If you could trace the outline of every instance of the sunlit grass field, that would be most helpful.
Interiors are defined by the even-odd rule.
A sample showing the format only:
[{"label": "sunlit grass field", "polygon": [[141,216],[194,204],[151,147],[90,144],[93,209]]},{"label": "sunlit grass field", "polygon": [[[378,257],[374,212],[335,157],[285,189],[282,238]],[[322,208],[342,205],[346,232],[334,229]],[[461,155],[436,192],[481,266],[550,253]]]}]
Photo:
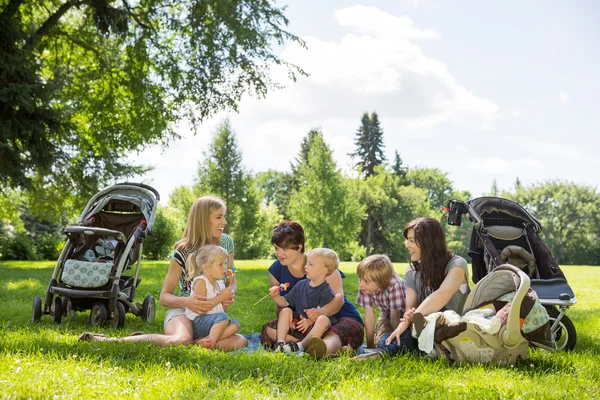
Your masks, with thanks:
[{"label": "sunlit grass field", "polygon": [[[158,399],[169,398],[289,398],[293,399],[322,398],[362,399],[369,398],[467,398],[580,399],[600,397],[600,267],[576,266],[562,267],[579,302],[567,312],[577,329],[578,339],[575,351],[552,354],[538,350],[530,350],[529,360],[519,361],[515,367],[501,367],[490,365],[456,365],[444,360],[406,356],[361,362],[351,361],[347,355],[332,359],[316,361],[307,357],[287,356],[260,350],[253,352],[242,351],[232,354],[211,351],[196,347],[161,347],[151,344],[97,343],[77,342],[81,331],[93,330],[113,336],[124,336],[135,331],[161,333],[165,309],[158,305],[158,296],[169,262],[144,261],[141,272],[142,280],[135,298],[140,301],[149,293],[157,299],[156,320],[150,325],[128,313],[125,329],[93,328],[88,324],[89,312],[63,318],[61,325],[54,324],[51,316],[43,316],[40,323],[31,323],[32,300],[37,294],[43,298],[54,267],[54,262],[0,262],[0,398],[112,398]],[[268,290],[268,261],[236,261],[239,282],[235,303],[228,312],[241,323],[241,333],[258,333],[263,323],[274,317],[274,306],[270,297],[253,306]],[[345,272],[344,287],[349,300],[355,301],[357,292],[356,263],[343,263],[340,268]],[[395,264],[396,271],[403,272],[407,264]]]}]

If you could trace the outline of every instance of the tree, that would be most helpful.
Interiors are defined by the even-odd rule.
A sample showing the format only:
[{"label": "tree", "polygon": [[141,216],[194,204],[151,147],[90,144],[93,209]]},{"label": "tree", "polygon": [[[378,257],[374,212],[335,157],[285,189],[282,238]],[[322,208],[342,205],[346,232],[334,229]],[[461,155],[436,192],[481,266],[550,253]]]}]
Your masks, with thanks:
[{"label": "tree", "polygon": [[304,45],[303,41],[284,29],[288,23],[283,10],[263,0],[212,1],[202,0],[165,1],[61,0],[5,0],[0,7],[0,172],[1,186],[34,189],[40,194],[52,190],[65,196],[75,193],[87,199],[100,188],[117,179],[143,172],[145,168],[131,164],[126,158],[129,153],[153,144],[165,144],[174,137],[173,124],[186,116],[196,128],[204,118],[219,110],[235,108],[244,92],[262,96],[279,85],[269,77],[269,66],[275,64],[286,66],[293,80],[303,70],[280,59],[270,48],[291,41]]},{"label": "tree", "polygon": [[350,154],[351,157],[358,158],[357,166],[365,178],[373,175],[376,167],[382,164],[386,159],[383,150],[383,132],[377,115],[374,111],[370,116],[365,112],[361,119],[361,124],[357,131],[355,141],[356,151]]},{"label": "tree", "polygon": [[172,207],[165,207],[159,204],[156,211],[154,224],[151,235],[147,237],[144,243],[144,254],[147,258],[157,260],[166,259],[173,250],[174,243],[181,237],[185,221],[180,218],[180,212]]},{"label": "tree", "polygon": [[408,172],[407,177],[410,184],[416,187],[422,188],[427,190],[427,194],[426,198],[430,203],[432,208],[439,211],[447,204],[448,200],[452,198],[454,191],[452,187],[452,183],[446,173],[436,168],[413,168]]},{"label": "tree", "polygon": [[367,216],[362,220],[362,227],[359,243],[365,247],[367,254],[379,253],[386,254],[394,261],[405,261],[408,254],[404,246],[405,239],[402,234],[405,225],[414,218],[424,216],[435,216],[434,211],[430,209],[429,201],[423,201],[428,192],[424,189],[400,185],[400,179],[395,173],[387,171],[383,165],[375,168],[375,174],[363,180],[359,178],[350,180],[351,196],[357,198],[366,209]]},{"label": "tree", "polygon": [[196,197],[193,192],[191,188],[187,186],[181,186],[174,188],[169,197],[169,207],[173,209],[178,213],[181,220],[185,222],[187,218],[189,212],[196,199]]},{"label": "tree", "polygon": [[504,196],[517,202],[539,220],[543,228],[541,236],[558,263],[575,264],[600,264],[600,215],[598,211],[600,207],[600,196],[595,188],[558,180],[552,180],[520,188],[514,193],[505,193]]},{"label": "tree", "polygon": [[495,177],[494,177],[491,188],[490,192],[490,196],[494,196],[495,197],[499,195],[499,190],[497,185],[497,181]]},{"label": "tree", "polygon": [[197,178],[194,191],[197,196],[212,194],[218,196],[224,200],[227,206],[227,232],[232,235],[236,243],[236,255],[241,258],[250,258],[260,253],[260,249],[264,246],[258,233],[263,225],[260,214],[260,203],[253,179],[245,169],[242,163],[242,155],[237,143],[236,137],[229,120],[225,120],[218,126],[208,151],[204,155],[204,160],[199,166]]},{"label": "tree", "polygon": [[289,173],[269,169],[268,171],[260,172],[256,174],[255,179],[259,193],[259,195],[264,205],[267,206],[272,203],[277,208],[277,212],[282,214],[284,218],[289,219],[288,206],[291,190],[292,192],[292,181]]},{"label": "tree", "polygon": [[516,177],[514,186],[515,190],[517,190],[522,187],[522,184],[519,178],[520,177]]},{"label": "tree", "polygon": [[396,149],[395,151],[394,162],[392,166],[392,171],[393,169],[394,174],[400,178],[400,184],[404,185],[407,183],[406,180],[407,173],[408,169],[407,167],[403,167],[403,162],[398,151]]},{"label": "tree", "polygon": [[323,247],[329,247],[340,253],[345,252],[356,238],[360,228],[360,219],[365,209],[359,204],[357,199],[351,196],[342,176],[333,159],[332,151],[324,141],[321,132],[313,131],[307,160],[300,163],[299,168],[300,186],[298,192],[293,194],[290,199],[289,208],[291,216],[302,224],[306,233],[308,248]]}]

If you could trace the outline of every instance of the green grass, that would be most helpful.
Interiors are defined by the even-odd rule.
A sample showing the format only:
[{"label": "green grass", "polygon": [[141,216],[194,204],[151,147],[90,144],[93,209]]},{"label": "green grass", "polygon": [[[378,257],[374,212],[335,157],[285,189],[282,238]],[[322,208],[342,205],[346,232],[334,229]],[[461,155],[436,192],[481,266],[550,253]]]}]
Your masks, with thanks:
[{"label": "green grass", "polygon": [[[89,312],[66,318],[57,326],[48,315],[36,324],[30,322],[33,296],[43,297],[54,267],[54,262],[2,262],[0,266],[0,398],[197,398],[220,397],[253,399],[258,398],[436,398],[537,398],[598,398],[600,388],[600,268],[581,266],[562,267],[579,301],[568,313],[578,331],[577,347],[574,352],[553,354],[530,349],[530,358],[510,367],[483,365],[455,365],[444,360],[404,356],[360,363],[350,361],[347,356],[329,360],[315,361],[309,358],[289,357],[264,351],[230,354],[210,351],[197,347],[161,347],[146,343],[81,343],[76,339],[83,330],[93,330],[88,324]],[[275,307],[269,297],[254,307],[254,302],[268,292],[267,268],[270,261],[237,261],[239,282],[236,302],[229,313],[241,322],[241,333],[258,333],[263,323],[273,317]],[[168,263],[147,261],[142,264],[142,280],[136,298],[140,301],[147,293],[158,297]],[[128,313],[126,328],[120,331],[107,328],[96,329],[109,335],[124,336],[134,331],[161,332],[165,310],[158,305],[156,321],[149,325]],[[343,263],[341,268],[347,275],[344,285],[348,298],[355,301],[357,290],[355,264]],[[396,265],[397,271],[404,271],[406,265]]]}]

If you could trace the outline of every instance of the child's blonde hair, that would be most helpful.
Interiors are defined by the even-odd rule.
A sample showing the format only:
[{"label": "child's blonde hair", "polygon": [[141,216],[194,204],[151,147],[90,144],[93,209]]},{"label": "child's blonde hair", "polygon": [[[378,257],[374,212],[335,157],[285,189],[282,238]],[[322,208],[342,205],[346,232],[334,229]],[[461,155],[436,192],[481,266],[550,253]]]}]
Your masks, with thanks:
[{"label": "child's blonde hair", "polygon": [[360,262],[357,267],[356,273],[359,279],[374,281],[378,287],[383,290],[387,289],[392,283],[392,279],[396,274],[392,263],[387,255],[375,254],[367,257]]},{"label": "child's blonde hair", "polygon": [[216,245],[207,245],[202,247],[198,250],[193,252],[189,255],[186,263],[187,271],[186,279],[190,280],[204,272],[202,266],[210,267],[213,263],[227,259],[228,255],[227,251],[223,247]]},{"label": "child's blonde hair", "polygon": [[225,214],[226,208],[224,201],[218,197],[210,196],[204,196],[197,199],[190,210],[185,228],[181,239],[175,244],[175,248],[181,251],[188,249],[198,249],[208,244],[217,244],[210,231],[210,215],[221,208]]},{"label": "child's blonde hair", "polygon": [[323,262],[327,270],[327,276],[331,275],[339,266],[339,259],[337,253],[333,250],[326,248],[315,248],[310,251],[309,257],[316,256],[320,258]]}]

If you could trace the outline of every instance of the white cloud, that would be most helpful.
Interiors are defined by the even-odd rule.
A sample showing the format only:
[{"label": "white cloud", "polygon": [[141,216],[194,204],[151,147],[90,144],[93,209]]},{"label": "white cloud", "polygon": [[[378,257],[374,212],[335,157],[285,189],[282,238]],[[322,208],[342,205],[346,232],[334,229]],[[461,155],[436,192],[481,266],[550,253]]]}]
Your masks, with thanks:
[{"label": "white cloud", "polygon": [[538,169],[543,167],[543,163],[537,159],[529,157],[527,158],[510,160],[497,157],[489,157],[482,159],[477,159],[469,164],[469,169],[474,170],[480,173],[490,175],[512,175],[513,173],[531,169]]},{"label": "white cloud", "polygon": [[411,40],[420,39],[437,39],[440,37],[438,33],[430,29],[420,29],[415,27],[411,19],[407,16],[396,17],[377,8],[360,5],[357,5],[335,11],[335,16],[336,20],[340,26],[355,28],[359,33],[372,34],[375,36],[388,36],[397,39],[407,39]]},{"label": "white cloud", "polygon": [[517,109],[519,110],[514,110],[512,114],[513,116],[513,117],[517,118],[523,115],[525,111],[521,109]]},{"label": "white cloud", "polygon": [[570,95],[562,90],[559,90],[558,96],[560,104],[565,105],[569,103],[571,98],[570,99]]},{"label": "white cloud", "polygon": [[483,159],[476,160],[469,164],[469,168],[484,174],[499,175],[504,175],[511,174],[515,166],[511,161],[503,159],[496,157],[491,157]]},{"label": "white cloud", "polygon": [[462,145],[457,145],[456,148],[459,152],[464,153],[468,153],[468,148],[466,146]]},{"label": "white cloud", "polygon": [[[434,58],[424,55],[420,47],[405,38],[434,36],[414,27],[409,17],[396,17],[372,7],[355,6],[335,12],[337,20],[361,34],[348,33],[338,42],[327,42],[315,37],[303,37],[307,44],[308,50],[292,43],[282,54],[282,58],[305,69],[311,77],[300,77],[297,82],[268,95],[265,100],[246,99],[240,107],[243,118],[267,119],[278,118],[299,122],[329,119],[357,119],[366,110],[376,110],[382,119],[399,119],[405,127],[415,129],[435,126],[445,122],[450,122],[480,127],[490,127],[498,117],[498,106],[490,100],[477,96],[456,82],[444,63]],[[282,69],[274,69],[275,79],[281,82],[286,81],[286,72]]]}]

